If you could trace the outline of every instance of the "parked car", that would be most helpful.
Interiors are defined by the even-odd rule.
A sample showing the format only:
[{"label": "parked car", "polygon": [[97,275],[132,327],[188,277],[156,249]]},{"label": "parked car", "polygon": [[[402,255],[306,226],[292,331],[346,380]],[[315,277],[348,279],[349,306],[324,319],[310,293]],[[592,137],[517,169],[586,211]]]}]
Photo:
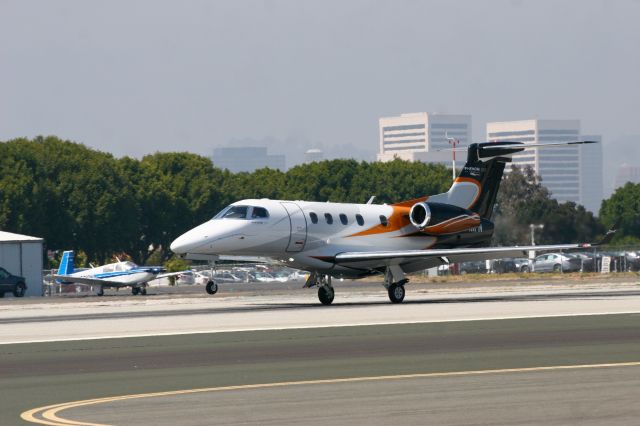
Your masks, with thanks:
[{"label": "parked car", "polygon": [[306,281],[309,275],[309,272],[301,270],[297,270],[295,271],[289,275],[289,280],[298,281],[303,280],[301,281]]},{"label": "parked car", "polygon": [[581,262],[579,258],[570,254],[562,253],[548,253],[536,257],[533,263],[533,270],[536,272],[570,272],[579,271],[581,266]]},{"label": "parked car", "polygon": [[577,253],[572,253],[572,255],[579,259],[580,263],[580,272],[596,272],[597,261],[593,254],[584,252],[579,252]]},{"label": "parked car", "polygon": [[640,252],[636,251],[629,251],[631,252],[626,252],[626,267],[628,271],[636,271],[634,272],[640,271]]},{"label": "parked car", "polygon": [[236,275],[228,271],[218,271],[214,274],[213,279],[214,281],[220,283],[218,282],[227,283],[236,283],[243,282],[244,280]]},{"label": "parked car", "polygon": [[525,258],[507,258],[503,259],[499,259],[494,261],[493,262],[492,268],[495,273],[501,273],[530,272],[531,268],[530,261]]},{"label": "parked car", "polygon": [[17,276],[10,273],[4,268],[0,267],[0,297],[4,297],[4,294],[8,292],[12,292],[15,297],[23,297],[25,294],[27,288],[24,277]]},{"label": "parked car", "polygon": [[478,273],[482,274],[487,273],[486,262],[484,261],[470,261],[468,262],[464,262],[459,265],[459,273],[462,275],[470,273]]},{"label": "parked car", "polygon": [[176,285],[193,285],[195,282],[195,276],[193,272],[191,271],[186,271],[176,276]]}]

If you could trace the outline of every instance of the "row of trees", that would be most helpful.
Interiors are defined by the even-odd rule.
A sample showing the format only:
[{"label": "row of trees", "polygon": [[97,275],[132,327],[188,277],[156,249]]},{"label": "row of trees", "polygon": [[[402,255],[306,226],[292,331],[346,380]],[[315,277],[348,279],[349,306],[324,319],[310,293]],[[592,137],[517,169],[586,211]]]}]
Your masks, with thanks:
[{"label": "row of trees", "polygon": [[105,262],[115,253],[127,253],[134,261],[144,264],[154,252],[162,262],[170,257],[169,245],[174,238],[190,228],[209,219],[226,205],[243,198],[299,199],[364,202],[373,194],[379,202],[391,202],[443,191],[450,183],[450,174],[445,167],[397,161],[389,163],[370,163],[347,160],[326,161],[292,168],[285,173],[277,170],[263,169],[250,173],[232,173],[215,168],[208,158],[188,153],[154,153],[139,160],[126,157],[120,158],[54,137],[38,137],[32,140],[16,139],[0,144],[0,229],[45,237],[49,249],[72,249],[85,251],[88,261]]},{"label": "row of trees", "polygon": [[[377,195],[377,201],[390,203],[445,191],[450,185],[450,171],[441,165],[395,161],[387,163],[369,163],[350,160],[333,160],[297,166],[285,172],[263,168],[252,173],[232,173],[215,168],[208,158],[188,153],[154,153],[139,160],[126,157],[120,158],[54,137],[38,137],[32,140],[16,139],[0,144],[0,229],[45,237],[49,249],[70,249],[85,251],[88,261],[105,262],[115,253],[125,253],[142,265],[155,253],[161,262],[170,258],[169,243],[186,230],[205,221],[231,202],[245,198],[299,199],[341,202],[364,202],[372,195]],[[528,223],[544,223],[546,228],[539,234],[539,242],[546,243],[592,240],[620,216],[625,218],[621,230],[629,241],[640,241],[640,224],[633,211],[640,211],[640,185],[624,187],[603,203],[602,224],[583,208],[572,203],[557,204],[529,171],[512,173],[504,179],[497,203],[495,219],[497,223],[496,244],[528,243]]]}]

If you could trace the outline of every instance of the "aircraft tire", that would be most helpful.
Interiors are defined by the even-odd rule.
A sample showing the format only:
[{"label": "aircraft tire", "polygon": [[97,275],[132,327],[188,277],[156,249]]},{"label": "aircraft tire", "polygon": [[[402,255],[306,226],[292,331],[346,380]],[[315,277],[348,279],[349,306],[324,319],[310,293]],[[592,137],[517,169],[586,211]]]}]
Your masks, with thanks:
[{"label": "aircraft tire", "polygon": [[132,294],[134,295],[138,295],[140,292],[140,288],[136,287],[132,287]]},{"label": "aircraft tire", "polygon": [[141,288],[140,290],[140,294],[143,295],[147,295],[147,289],[145,288]]},{"label": "aircraft tire", "polygon": [[218,285],[212,280],[211,280],[207,283],[206,288],[206,292],[211,295],[213,295],[217,293],[218,289]]},{"label": "aircraft tire", "polygon": [[404,300],[405,294],[405,290],[403,285],[397,283],[393,283],[389,286],[388,290],[388,294],[389,298],[392,303],[400,303]]},{"label": "aircraft tire", "polygon": [[323,285],[318,288],[318,297],[320,301],[323,305],[329,305],[333,302],[335,293],[333,288],[329,286],[325,285]]},{"label": "aircraft tire", "polygon": [[97,296],[104,296],[104,289],[101,287],[97,293]]}]

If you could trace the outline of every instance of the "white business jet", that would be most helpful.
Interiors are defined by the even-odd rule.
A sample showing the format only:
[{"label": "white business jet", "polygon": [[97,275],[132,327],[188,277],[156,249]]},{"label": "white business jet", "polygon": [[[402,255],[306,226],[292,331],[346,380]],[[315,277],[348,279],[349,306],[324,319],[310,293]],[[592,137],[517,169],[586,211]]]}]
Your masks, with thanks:
[{"label": "white business jet", "polygon": [[[532,148],[588,143],[592,141],[525,145],[522,141],[471,144],[467,149],[467,162],[448,192],[388,205],[272,200],[268,199],[247,199],[229,205],[212,219],[178,237],[171,245],[171,251],[185,258],[214,260],[221,256],[262,256],[311,273],[305,286],[318,286],[318,297],[322,304],[330,305],[335,297],[330,277],[359,278],[382,273],[391,303],[401,303],[405,295],[406,274],[449,263],[513,257],[526,257],[529,250],[539,251],[584,248],[591,244],[571,244],[536,246],[486,247],[495,229],[491,216],[505,165],[513,154]],[[217,291],[217,284],[210,280],[206,289],[211,295]]]}]

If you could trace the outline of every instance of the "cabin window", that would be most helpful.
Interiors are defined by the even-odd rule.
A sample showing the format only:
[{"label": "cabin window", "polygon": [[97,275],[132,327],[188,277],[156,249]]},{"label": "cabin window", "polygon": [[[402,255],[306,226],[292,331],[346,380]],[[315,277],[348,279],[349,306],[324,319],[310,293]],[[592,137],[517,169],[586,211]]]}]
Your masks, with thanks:
[{"label": "cabin window", "polygon": [[380,220],[380,222],[384,227],[388,226],[388,220],[386,216],[382,215],[379,216]]},{"label": "cabin window", "polygon": [[333,218],[331,214],[329,213],[325,213],[325,217],[326,223],[330,225],[333,224]]},{"label": "cabin window", "polygon": [[358,225],[363,226],[364,224],[364,220],[361,214],[356,214],[356,220],[358,224]]},{"label": "cabin window", "polygon": [[339,214],[340,220],[343,225],[347,225],[348,223],[348,219],[346,215],[344,214]]},{"label": "cabin window", "polygon": [[252,215],[250,216],[254,219],[259,218],[266,218],[270,217],[268,212],[265,208],[259,207],[253,207]]},{"label": "cabin window", "polygon": [[313,224],[317,224],[318,222],[318,217],[316,213],[312,212],[308,214],[310,215],[309,216],[311,220],[311,221]]}]

